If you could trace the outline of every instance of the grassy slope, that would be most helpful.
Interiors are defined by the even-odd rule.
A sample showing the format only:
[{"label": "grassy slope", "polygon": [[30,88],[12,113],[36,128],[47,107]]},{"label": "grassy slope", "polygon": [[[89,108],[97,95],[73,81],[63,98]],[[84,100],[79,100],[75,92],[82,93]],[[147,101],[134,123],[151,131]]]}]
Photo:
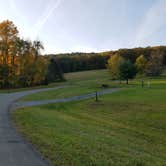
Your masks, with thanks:
[{"label": "grassy slope", "polygon": [[[119,82],[110,80],[109,74],[107,70],[94,70],[92,71],[80,72],[65,74],[65,79],[66,77],[67,81],[65,84],[68,86],[66,87],[61,89],[48,91],[38,93],[29,95],[21,99],[23,101],[29,101],[46,100],[50,99],[61,98],[85,94],[97,91],[102,90],[101,85],[104,84],[108,84],[110,88],[114,88],[119,87],[123,88],[127,86],[126,85],[124,81],[123,81],[121,85],[119,85]],[[130,86],[128,87],[134,87],[132,86],[139,85],[140,87],[141,82],[138,78],[137,80],[131,81],[130,82]],[[156,84],[156,81],[161,84],[166,82],[165,81],[164,79],[160,79],[160,83],[158,79],[152,79],[151,80],[151,84]],[[147,82],[146,80],[148,79],[145,79],[146,83]]]},{"label": "grassy slope", "polygon": [[[50,91],[42,92],[35,94],[30,95],[23,98],[22,99],[22,100],[27,101],[41,100],[45,100],[59,98],[67,97],[72,96],[84,94],[96,91],[97,90],[101,90],[101,85],[104,84],[110,84],[109,74],[107,70],[92,70],[94,71],[80,72],[65,74],[65,78],[69,81],[67,81],[68,87],[66,87],[62,89],[54,90]],[[112,87],[116,87],[115,83],[113,83],[109,86]]]},{"label": "grassy slope", "polygon": [[[41,152],[52,161],[53,165],[74,166],[110,166],[122,166],[126,165],[131,166],[140,166],[144,165],[155,166],[164,166],[166,162],[166,157],[165,153],[166,149],[166,103],[166,81],[157,79],[152,81],[152,87],[149,89],[145,88],[143,89],[137,86],[109,95],[100,98],[101,101],[97,103],[92,99],[86,101],[66,103],[48,105],[22,109],[14,112],[13,117],[16,124],[19,129],[37,148]],[[84,78],[85,82],[100,77],[96,74],[94,77]],[[80,75],[75,75],[73,79],[75,83],[80,81]],[[103,79],[108,79],[104,77]]]},{"label": "grassy slope", "polygon": [[[108,71],[103,69],[104,70],[97,70],[85,71],[81,72],[69,73],[65,74],[65,78],[67,79],[67,82],[61,82],[53,83],[48,85],[44,85],[32,87],[11,89],[0,89],[0,93],[10,93],[28,90],[43,88],[53,87],[61,85],[74,85],[74,87],[72,86],[73,87],[72,92],[73,90],[76,91],[72,94],[74,95],[78,95],[77,90],[83,88],[84,88],[84,92],[86,90],[86,92],[91,92],[95,90],[100,90],[101,83],[102,84],[106,83],[111,85],[113,87],[118,85],[114,83],[116,82],[111,82],[109,78],[109,74]],[[56,92],[54,91],[50,93],[50,92],[38,95],[32,95],[24,98],[23,100],[40,100],[40,98],[44,100],[49,98],[52,99],[52,98],[67,97],[71,95],[73,95],[69,92],[66,91],[71,91],[70,88],[66,89],[63,96],[63,91]],[[163,78],[164,77],[166,76],[166,69],[165,69],[162,74]],[[90,87],[87,85],[91,85]],[[83,93],[83,92],[81,93],[82,95]],[[45,96],[47,97],[44,97]]]}]

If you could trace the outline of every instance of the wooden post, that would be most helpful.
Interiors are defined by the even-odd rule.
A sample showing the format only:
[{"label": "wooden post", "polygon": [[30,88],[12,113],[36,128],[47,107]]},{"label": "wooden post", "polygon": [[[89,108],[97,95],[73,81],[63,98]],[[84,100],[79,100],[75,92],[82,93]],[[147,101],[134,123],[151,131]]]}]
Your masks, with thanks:
[{"label": "wooden post", "polygon": [[96,100],[97,103],[98,101],[98,94],[97,90],[95,94]]}]

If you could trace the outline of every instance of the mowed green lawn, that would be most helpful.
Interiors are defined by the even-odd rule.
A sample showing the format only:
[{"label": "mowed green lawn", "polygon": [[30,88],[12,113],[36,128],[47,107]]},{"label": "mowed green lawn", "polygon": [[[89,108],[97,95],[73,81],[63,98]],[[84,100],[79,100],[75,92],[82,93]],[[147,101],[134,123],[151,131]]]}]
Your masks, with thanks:
[{"label": "mowed green lawn", "polygon": [[[97,91],[103,90],[102,85],[105,84],[109,86],[109,88],[113,88],[126,87],[126,86],[125,82],[123,80],[120,85],[119,82],[120,81],[113,81],[110,79],[110,75],[108,71],[106,70],[91,70],[93,71],[78,72],[65,74],[65,77],[67,81],[65,83],[61,83],[61,85],[66,85],[66,87],[65,88],[61,88],[57,90],[51,90],[34,94],[28,95],[21,99],[23,101],[30,101],[47,100],[52,99],[69,97],[79,95],[90,93]],[[128,87],[132,87],[136,85],[141,83],[141,81],[138,82],[138,80],[136,81],[130,81],[130,86],[127,86]]]},{"label": "mowed green lawn", "polygon": [[[89,99],[84,101],[46,105],[21,109],[13,113],[12,116],[16,125],[21,133],[26,136],[27,139],[34,144],[39,151],[47,158],[51,161],[54,166],[166,166],[166,85],[166,81],[163,79],[156,79],[151,81],[151,88],[142,88],[136,84],[124,89],[118,92],[100,97],[100,101],[95,103],[94,99]],[[91,76],[89,79],[93,79]]]},{"label": "mowed green lawn", "polygon": [[92,71],[80,72],[65,74],[65,79],[66,77],[67,82],[65,82],[66,86],[67,87],[56,90],[52,90],[38,93],[27,96],[26,96],[20,100],[27,101],[45,100],[59,98],[69,97],[77,95],[85,94],[93,92],[100,90],[102,90],[102,84],[107,84],[111,87],[110,88],[119,86],[120,85],[110,80],[109,74],[107,70],[94,70]]}]

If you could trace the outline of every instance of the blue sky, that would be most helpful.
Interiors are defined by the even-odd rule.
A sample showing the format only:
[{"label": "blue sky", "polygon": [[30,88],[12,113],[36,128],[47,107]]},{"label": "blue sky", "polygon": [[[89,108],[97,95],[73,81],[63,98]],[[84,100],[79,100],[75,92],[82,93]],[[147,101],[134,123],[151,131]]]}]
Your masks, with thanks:
[{"label": "blue sky", "polygon": [[166,0],[46,0],[0,0],[0,21],[7,19],[12,20],[17,26],[22,37],[33,40],[38,39],[44,43],[45,53],[54,53],[77,52],[75,51],[84,52],[96,52],[108,50],[113,50],[121,48],[144,47],[154,45],[166,45]]}]

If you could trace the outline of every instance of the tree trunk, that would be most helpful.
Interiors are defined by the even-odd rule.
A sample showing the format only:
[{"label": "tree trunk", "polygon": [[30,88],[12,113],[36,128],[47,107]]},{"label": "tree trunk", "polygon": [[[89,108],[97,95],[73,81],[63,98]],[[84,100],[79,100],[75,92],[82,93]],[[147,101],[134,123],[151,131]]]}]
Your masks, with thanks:
[{"label": "tree trunk", "polygon": [[126,83],[128,86],[128,79],[126,79]]}]

